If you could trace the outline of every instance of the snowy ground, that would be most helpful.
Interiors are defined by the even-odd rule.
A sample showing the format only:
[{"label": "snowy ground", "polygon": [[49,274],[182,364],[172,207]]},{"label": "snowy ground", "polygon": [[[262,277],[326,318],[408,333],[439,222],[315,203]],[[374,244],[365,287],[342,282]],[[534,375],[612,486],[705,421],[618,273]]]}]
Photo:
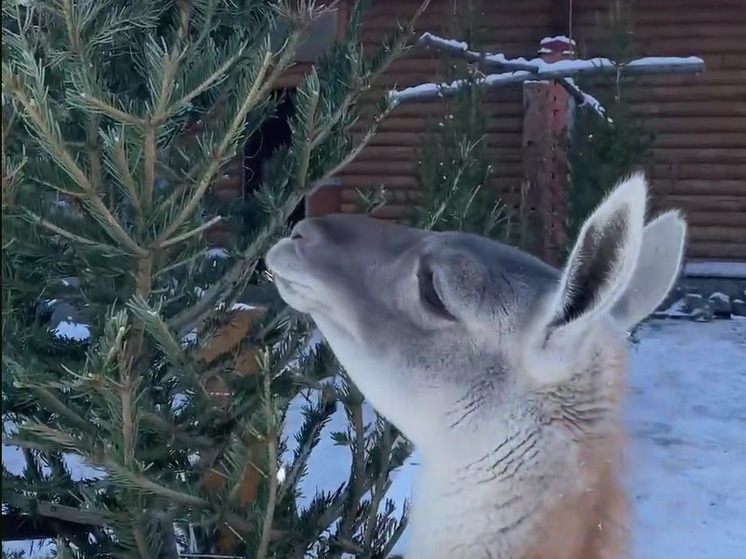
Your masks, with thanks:
[{"label": "snowy ground", "polygon": [[[629,491],[637,509],[633,525],[634,559],[661,559],[670,555],[679,559],[739,559],[746,548],[746,371],[746,320],[724,320],[707,323],[694,323],[682,320],[651,321],[640,333],[641,343],[632,353],[628,423],[631,435]],[[304,482],[308,498],[312,497],[314,488],[334,489],[348,476],[348,452],[325,438],[311,458],[308,477]],[[413,471],[417,467],[415,458],[396,475],[390,496],[400,501],[409,498]],[[327,430],[344,429],[344,417],[339,413]],[[2,461],[7,465],[16,461],[6,448]],[[406,538],[399,547],[398,552],[406,551]]]}]

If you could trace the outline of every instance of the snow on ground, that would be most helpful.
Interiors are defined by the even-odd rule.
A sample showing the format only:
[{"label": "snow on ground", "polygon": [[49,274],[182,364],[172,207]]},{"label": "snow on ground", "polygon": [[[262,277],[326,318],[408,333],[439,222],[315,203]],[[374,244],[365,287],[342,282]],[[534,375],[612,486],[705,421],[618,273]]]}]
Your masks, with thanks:
[{"label": "snow on ground", "polygon": [[[746,320],[735,319],[701,323],[678,320],[650,321],[640,332],[641,343],[632,349],[630,386],[627,415],[631,440],[629,452],[629,490],[636,514],[631,526],[633,537],[633,559],[656,559],[671,556],[681,559],[736,559],[742,557],[746,544],[746,367]],[[335,446],[327,435],[309,460],[309,475],[304,481],[303,505],[313,497],[315,489],[334,490],[347,479],[350,460],[347,448]],[[418,462],[416,454],[396,475],[388,496],[400,502],[411,497],[412,477]],[[325,429],[326,433],[345,429],[346,421],[340,410]],[[288,426],[300,425],[300,401],[293,403]],[[406,552],[406,535],[394,551]],[[14,457],[5,448],[3,462]],[[372,419],[373,413],[368,409],[367,418]]]},{"label": "snow on ground", "polygon": [[733,319],[703,323],[684,321],[653,321],[644,328],[642,344],[632,354],[631,385],[627,416],[632,442],[630,456],[630,492],[634,500],[638,518],[634,525],[635,559],[653,559],[671,556],[680,559],[736,559],[742,557],[746,546],[746,391],[746,320]]}]

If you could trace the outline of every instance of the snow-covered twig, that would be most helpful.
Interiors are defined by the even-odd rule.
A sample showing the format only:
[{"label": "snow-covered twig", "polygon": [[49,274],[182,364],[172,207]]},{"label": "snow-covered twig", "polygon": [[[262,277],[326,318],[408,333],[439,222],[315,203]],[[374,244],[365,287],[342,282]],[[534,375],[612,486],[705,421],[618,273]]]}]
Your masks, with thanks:
[{"label": "snow-covered twig", "polygon": [[565,78],[559,82],[575,100],[578,106],[583,107],[588,107],[610,123],[612,122],[612,119],[608,117],[605,109],[598,99],[580,89],[574,82],[573,78]]},{"label": "snow-covered twig", "polygon": [[416,44],[436,49],[464,59],[470,62],[510,71],[488,74],[470,81],[463,79],[441,84],[429,83],[390,92],[391,99],[396,103],[415,100],[423,100],[455,94],[468,84],[472,83],[486,87],[498,87],[510,84],[521,83],[528,80],[557,80],[576,100],[579,104],[589,106],[605,118],[605,112],[598,101],[581,90],[567,78],[578,74],[599,73],[615,73],[620,69],[624,72],[634,74],[659,73],[696,73],[704,71],[704,61],[698,57],[645,57],[621,65],[607,58],[598,57],[584,60],[562,60],[555,62],[547,62],[540,58],[528,59],[523,58],[509,59],[505,55],[481,53],[469,50],[468,45],[463,42],[441,38],[429,33],[424,33]]},{"label": "snow-covered twig", "polygon": [[418,40],[416,44],[418,46],[435,49],[465,60],[471,63],[478,63],[488,66],[497,67],[508,70],[520,71],[521,70],[535,72],[535,66],[529,62],[522,59],[511,60],[500,54],[494,54],[482,53],[470,50],[465,42],[449,39],[441,38],[426,31]]}]

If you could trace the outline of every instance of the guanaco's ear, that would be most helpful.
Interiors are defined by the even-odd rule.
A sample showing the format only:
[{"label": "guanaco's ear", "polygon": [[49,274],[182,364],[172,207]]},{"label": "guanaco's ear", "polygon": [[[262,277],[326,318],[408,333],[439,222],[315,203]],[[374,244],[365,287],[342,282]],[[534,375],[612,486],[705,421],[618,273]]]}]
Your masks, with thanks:
[{"label": "guanaco's ear", "polygon": [[597,321],[608,315],[626,291],[635,271],[642,244],[647,193],[647,187],[643,174],[635,174],[620,182],[585,222],[567,262],[556,290],[548,300],[541,317],[536,323],[529,349],[529,358],[533,363],[529,369],[539,382],[557,382],[565,379],[572,370],[571,364],[579,346]]},{"label": "guanaco's ear", "polygon": [[624,330],[630,329],[651,314],[661,303],[672,287],[680,272],[685,244],[687,225],[681,213],[675,210],[664,213],[644,227],[641,251],[633,275],[624,292],[612,309],[612,315]]}]

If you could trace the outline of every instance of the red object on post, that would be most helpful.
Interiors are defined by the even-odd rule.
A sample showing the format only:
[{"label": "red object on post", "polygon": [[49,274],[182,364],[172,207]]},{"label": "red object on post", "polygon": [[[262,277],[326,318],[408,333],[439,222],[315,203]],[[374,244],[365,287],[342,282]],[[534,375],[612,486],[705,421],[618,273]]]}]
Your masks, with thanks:
[{"label": "red object on post", "polygon": [[[524,238],[528,251],[554,265],[559,265],[563,259],[566,243],[565,219],[566,215],[565,191],[568,172],[566,146],[570,124],[572,98],[563,87],[554,81],[528,81],[523,84],[524,117],[522,146],[524,170],[524,189],[522,202],[525,222]],[[542,40],[539,54],[543,60],[549,63],[574,58],[574,42],[565,37],[554,37]]]},{"label": "red object on post", "polygon": [[314,187],[312,191],[306,196],[305,207],[305,213],[306,217],[317,217],[322,215],[341,212],[341,206],[342,205],[340,180],[332,179],[320,183]]}]

